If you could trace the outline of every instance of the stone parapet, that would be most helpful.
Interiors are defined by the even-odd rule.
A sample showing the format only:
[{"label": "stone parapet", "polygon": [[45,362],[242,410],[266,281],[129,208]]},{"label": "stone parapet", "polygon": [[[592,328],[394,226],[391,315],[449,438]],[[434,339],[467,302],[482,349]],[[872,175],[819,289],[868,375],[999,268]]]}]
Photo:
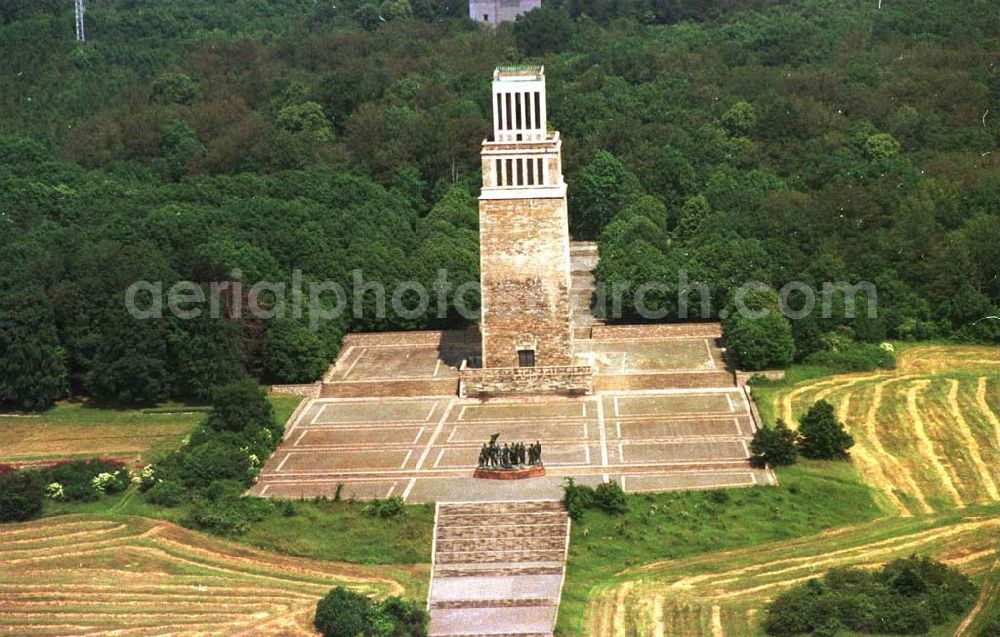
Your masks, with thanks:
[{"label": "stone parapet", "polygon": [[479,368],[463,368],[460,373],[459,393],[460,397],[476,397],[483,398],[506,395],[549,394],[576,395],[587,395],[593,393],[594,385],[594,370],[589,366],[553,366],[549,367]]},{"label": "stone parapet", "polygon": [[481,338],[478,329],[465,329],[464,330],[432,331],[382,332],[350,333],[344,337],[342,350],[351,346],[362,347],[432,345],[436,346],[461,345],[471,345],[478,346]]},{"label": "stone parapet", "polygon": [[318,382],[306,384],[292,384],[272,385],[270,388],[270,393],[282,395],[287,395],[308,397],[315,398],[320,396],[322,384]]},{"label": "stone parapet", "polygon": [[661,340],[675,338],[722,338],[722,325],[718,323],[678,323],[676,324],[647,324],[625,325],[595,325],[592,334],[592,340],[598,341],[605,340]]},{"label": "stone parapet", "polygon": [[785,370],[778,369],[779,370],[744,371],[738,369],[735,373],[736,382],[738,386],[745,386],[755,377],[763,378],[769,380],[776,381],[785,379]]}]

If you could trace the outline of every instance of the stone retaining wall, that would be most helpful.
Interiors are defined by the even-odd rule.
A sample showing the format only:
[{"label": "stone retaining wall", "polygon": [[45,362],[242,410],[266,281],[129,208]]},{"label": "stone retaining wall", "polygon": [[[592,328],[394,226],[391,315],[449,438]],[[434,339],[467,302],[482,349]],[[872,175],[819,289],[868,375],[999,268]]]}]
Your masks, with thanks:
[{"label": "stone retaining wall", "polygon": [[504,395],[548,394],[579,395],[592,394],[594,389],[594,372],[590,366],[559,366],[557,367],[544,367],[464,369],[460,372],[459,396],[464,397],[486,397]]},{"label": "stone retaining wall", "polygon": [[595,325],[592,332],[591,339],[596,341],[605,340],[659,340],[673,338],[722,338],[722,328],[720,323],[682,323],[680,324],[648,324],[626,325]]},{"label": "stone retaining wall", "polygon": [[734,383],[733,375],[723,371],[714,372],[686,372],[664,373],[628,374],[600,374],[595,377],[594,385],[595,391],[619,391],[642,390],[677,389],[733,387]]},{"label": "stone retaining wall", "polygon": [[374,398],[389,397],[438,396],[454,396],[458,390],[458,381],[454,378],[427,380],[392,380],[335,382],[322,384],[322,398],[357,398],[370,397]]},{"label": "stone retaining wall", "polygon": [[468,329],[464,330],[428,331],[384,332],[350,333],[344,337],[342,350],[352,346],[371,347],[405,345],[447,345],[452,343],[466,345],[478,345],[480,341],[480,335],[477,329]]},{"label": "stone retaining wall", "polygon": [[770,380],[782,380],[785,376],[785,370],[772,370],[750,371],[743,371],[737,370],[735,373],[736,382],[738,386],[745,386],[753,377],[758,376]]},{"label": "stone retaining wall", "polygon": [[270,393],[282,395],[287,395],[300,396],[314,398],[320,396],[322,386],[320,382],[316,382],[308,384],[295,384],[273,385],[270,388]]}]

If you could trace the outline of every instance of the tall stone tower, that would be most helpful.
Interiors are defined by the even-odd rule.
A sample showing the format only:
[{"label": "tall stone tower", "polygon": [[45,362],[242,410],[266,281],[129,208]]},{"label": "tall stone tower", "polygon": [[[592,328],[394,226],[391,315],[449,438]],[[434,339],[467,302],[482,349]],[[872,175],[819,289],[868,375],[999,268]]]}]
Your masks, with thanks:
[{"label": "tall stone tower", "polygon": [[572,366],[574,362],[570,291],[571,283],[566,190],[561,167],[561,142],[558,132],[547,131],[544,67],[535,66],[508,66],[495,69],[492,86],[493,138],[484,140],[481,151],[483,182],[479,205],[480,221],[482,309],[482,356],[483,368],[542,367]]}]

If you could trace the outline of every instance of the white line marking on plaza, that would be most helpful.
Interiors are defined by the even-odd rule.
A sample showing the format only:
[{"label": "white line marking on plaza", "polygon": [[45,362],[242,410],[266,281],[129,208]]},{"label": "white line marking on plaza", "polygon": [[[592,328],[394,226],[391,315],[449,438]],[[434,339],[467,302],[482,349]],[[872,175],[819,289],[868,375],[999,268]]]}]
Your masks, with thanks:
[{"label": "white line marking on plaza", "polygon": [[587,417],[587,403],[583,401],[582,406],[582,417],[585,418]]},{"label": "white line marking on plaza", "polygon": [[740,442],[744,450],[744,453],[746,457],[750,457],[750,452],[747,445],[746,440],[740,440]]},{"label": "white line marking on plaza", "polygon": [[266,485],[261,489],[260,494],[260,496],[264,496],[266,494],[270,487],[270,485]]},{"label": "white line marking on plaza", "polygon": [[750,474],[753,485],[755,485],[755,487],[758,483],[758,481],[755,474],[753,473]]},{"label": "white line marking on plaza", "polygon": [[422,425],[418,430],[413,440],[412,445],[416,445],[425,428]]},{"label": "white line marking on plaza", "polygon": [[399,482],[393,482],[388,491],[385,497],[387,498],[391,497],[398,483]]},{"label": "white line marking on plaza", "polygon": [[608,460],[607,437],[604,415],[603,402],[603,398],[599,396],[597,399],[597,409],[599,436],[601,447],[601,456],[602,466],[607,467],[609,463]]},{"label": "white line marking on plaza", "polygon": [[343,379],[347,379],[350,374],[353,370],[355,366],[366,353],[368,348],[364,347],[359,349],[358,355],[354,359],[348,369],[344,371]]},{"label": "white line marking on plaza", "polygon": [[426,422],[429,422],[434,413],[438,406],[438,405],[437,401],[433,402],[430,410],[423,420]]},{"label": "white line marking on plaza", "polygon": [[[614,396],[613,399],[614,411],[616,417],[621,415],[620,411],[619,400],[618,396]],[[601,409],[599,404],[599,414]]]},{"label": "white line marking on plaza", "polygon": [[589,440],[589,426],[588,424],[585,420],[583,423],[583,440]]},{"label": "white line marking on plaza", "polygon": [[732,418],[735,429],[735,431],[737,435],[741,435],[742,431],[740,426],[738,417],[736,417]]},{"label": "white line marking on plaza", "polygon": [[436,362],[435,367],[433,374],[434,377],[438,377],[440,368],[442,362],[439,357]]},{"label": "white line marking on plaza", "polygon": [[463,405],[458,415],[457,420],[461,420],[460,421],[465,419],[466,407],[467,406]]},{"label": "white line marking on plaza", "polygon": [[591,463],[591,454],[590,447],[591,446],[587,445],[584,447],[585,455],[585,464],[589,466]]},{"label": "white line marking on plaza", "polygon": [[291,456],[291,452],[287,452],[286,455],[279,464],[275,471],[276,473],[281,471],[284,465],[288,460]]},{"label": "white line marking on plaza", "polygon": [[709,362],[712,369],[717,369],[717,365],[713,355],[710,344],[708,339],[703,339],[703,343],[704,343],[707,351]]},{"label": "white line marking on plaza", "polygon": [[329,405],[328,403],[322,403],[310,423],[311,425],[315,425],[319,424],[319,420],[321,416]]},{"label": "white line marking on plaza", "polygon": [[433,464],[433,468],[437,468],[444,454],[445,450],[446,449],[442,448],[439,453],[434,463]]},{"label": "white line marking on plaza", "polygon": [[733,403],[729,395],[729,393],[724,393],[727,402],[728,408],[730,412],[734,412],[735,408]]},{"label": "white line marking on plaza", "polygon": [[298,446],[299,444],[309,431],[310,430],[304,430],[299,437],[292,446]]},{"label": "white line marking on plaza", "polygon": [[400,469],[406,468],[405,467],[409,460],[414,450],[410,449],[406,453],[405,457],[400,466]]},{"label": "white line marking on plaza", "polygon": [[616,426],[617,436],[620,440],[622,438],[621,423],[620,421],[616,421]]},{"label": "white line marking on plaza", "polygon": [[416,482],[416,478],[411,478],[401,497],[405,501],[407,500]]}]

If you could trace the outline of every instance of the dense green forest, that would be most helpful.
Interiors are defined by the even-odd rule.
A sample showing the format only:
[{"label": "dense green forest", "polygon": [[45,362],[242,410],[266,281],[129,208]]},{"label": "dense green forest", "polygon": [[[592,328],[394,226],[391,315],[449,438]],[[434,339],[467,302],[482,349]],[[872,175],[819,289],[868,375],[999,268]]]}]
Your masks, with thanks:
[{"label": "dense green forest", "polygon": [[[227,279],[289,281],[297,269],[306,281],[336,281],[350,288],[352,270],[362,268],[366,280],[431,282],[440,268],[455,282],[478,278],[477,211],[480,142],[490,129],[489,81],[497,63],[540,62],[547,68],[550,126],[562,131],[573,234],[600,240],[602,282],[660,280],[675,287],[680,271],[707,284],[717,311],[748,278],[779,287],[789,282],[872,281],[879,291],[877,319],[807,318],[791,322],[798,359],[848,340],[941,338],[1000,342],[1000,321],[980,320],[1000,307],[1000,4],[983,0],[773,0],[557,0],[494,32],[480,31],[457,0],[198,1],[88,0],[86,45],[74,43],[72,5],[52,0],[11,0],[0,4],[0,359],[0,403],[35,410],[71,393],[107,403],[143,404],[169,397],[206,398],[213,387],[250,374],[266,381],[312,380],[334,356],[344,331],[446,327],[462,323],[455,312],[316,320],[306,314],[262,321],[239,313],[245,298],[227,298],[223,320],[135,320],[124,311],[123,292],[136,280],[208,284]],[[677,295],[665,292],[657,303],[677,315]]]}]

